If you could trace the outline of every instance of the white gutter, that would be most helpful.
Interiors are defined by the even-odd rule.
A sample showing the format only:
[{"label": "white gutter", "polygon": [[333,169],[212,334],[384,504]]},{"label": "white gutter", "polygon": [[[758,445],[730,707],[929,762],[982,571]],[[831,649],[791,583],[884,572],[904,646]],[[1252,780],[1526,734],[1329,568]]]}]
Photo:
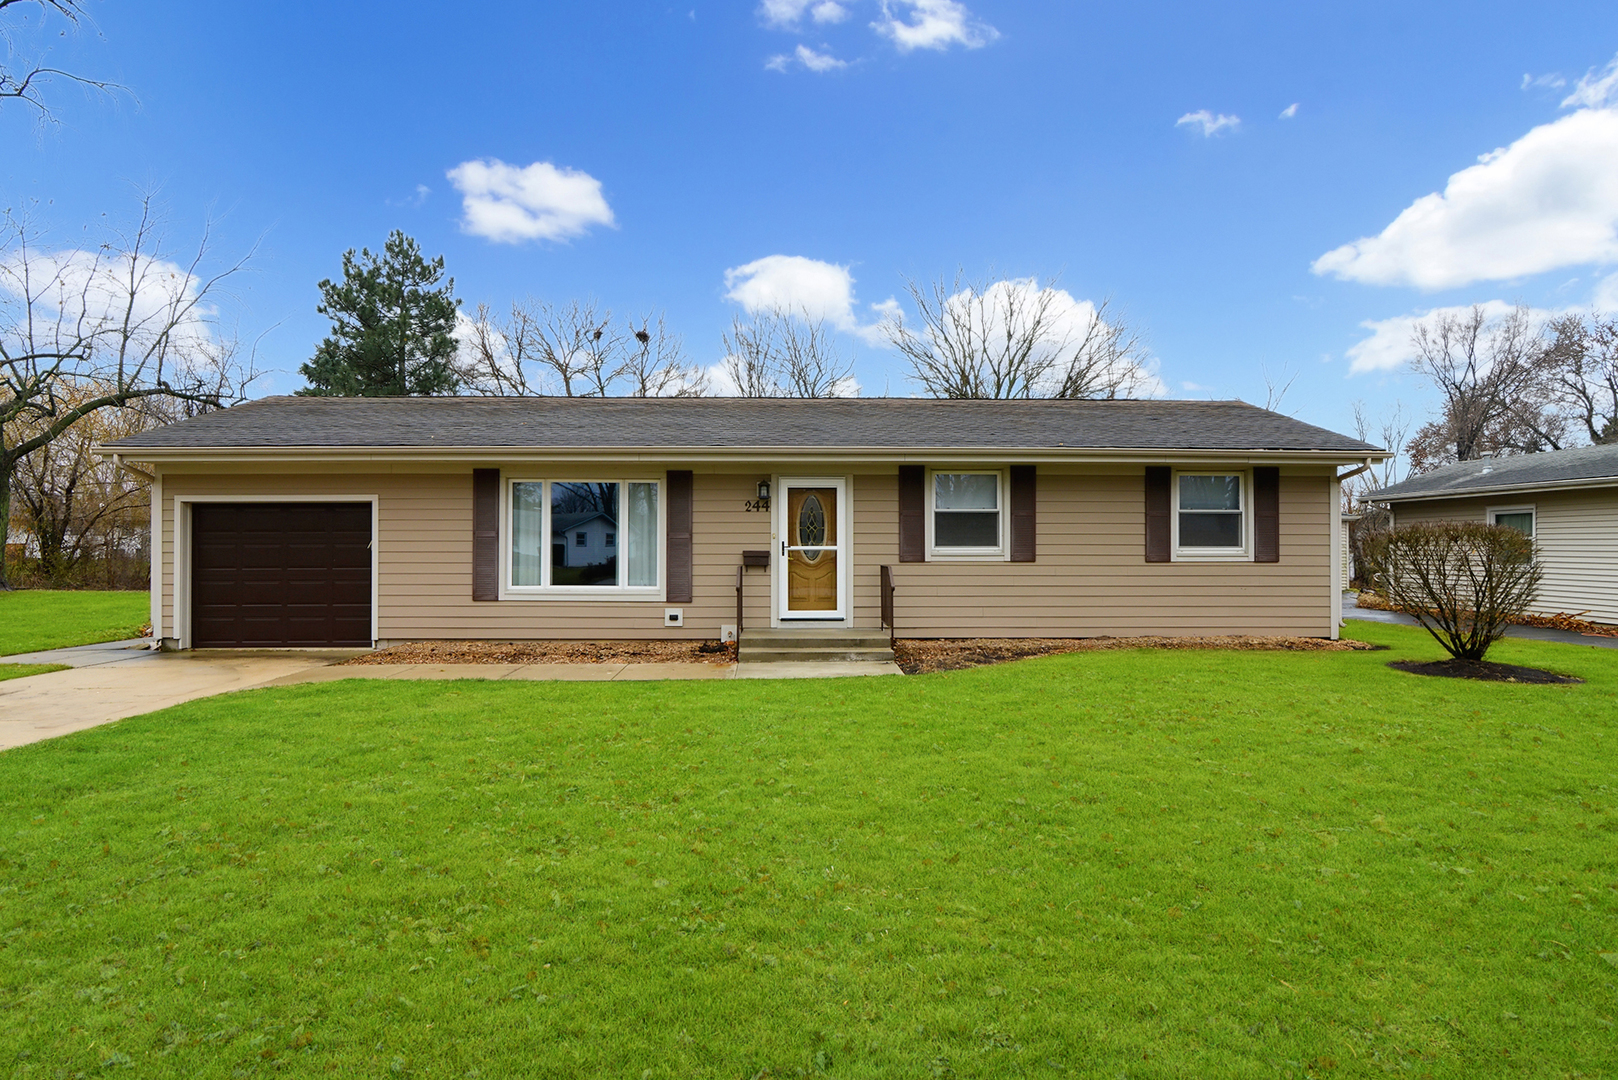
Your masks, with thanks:
[{"label": "white gutter", "polygon": [[[155,475],[130,465],[123,460],[120,453],[109,454],[115,467],[131,474],[150,483],[155,483],[157,479]],[[93,447],[92,452],[107,456],[101,447]]]}]

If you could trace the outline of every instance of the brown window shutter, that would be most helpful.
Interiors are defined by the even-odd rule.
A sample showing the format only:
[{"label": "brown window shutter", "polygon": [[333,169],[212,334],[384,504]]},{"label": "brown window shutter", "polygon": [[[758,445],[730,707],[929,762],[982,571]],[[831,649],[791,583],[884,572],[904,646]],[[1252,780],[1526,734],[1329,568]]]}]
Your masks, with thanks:
[{"label": "brown window shutter", "polygon": [[1036,527],[1037,471],[1034,465],[1012,465],[1010,469],[1010,562],[1036,562]]},{"label": "brown window shutter", "polygon": [[472,597],[473,601],[496,601],[499,597],[499,533],[500,471],[496,469],[474,469],[472,473],[473,505],[473,558]]},{"label": "brown window shutter", "polygon": [[1172,469],[1166,466],[1148,466],[1145,470],[1145,562],[1171,562],[1171,531]]},{"label": "brown window shutter", "polygon": [[1253,469],[1254,529],[1254,561],[1260,563],[1276,563],[1280,561],[1279,550],[1279,468],[1274,466],[1265,467],[1261,466]]},{"label": "brown window shutter", "polygon": [[920,465],[899,465],[899,562],[925,562],[925,467]]},{"label": "brown window shutter", "polygon": [[667,477],[666,598],[668,602],[687,603],[692,601],[693,591],[693,473],[689,470],[668,470]]}]

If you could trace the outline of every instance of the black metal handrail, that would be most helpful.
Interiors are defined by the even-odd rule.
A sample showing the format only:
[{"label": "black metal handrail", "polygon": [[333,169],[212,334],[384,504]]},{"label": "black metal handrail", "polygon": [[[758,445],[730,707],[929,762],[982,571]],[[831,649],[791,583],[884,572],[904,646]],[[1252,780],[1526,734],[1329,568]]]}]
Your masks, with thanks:
[{"label": "black metal handrail", "polygon": [[880,568],[880,614],[882,627],[888,629],[890,636],[890,646],[896,642],[896,633],[894,609],[894,595],[895,591],[891,567],[883,564]]}]

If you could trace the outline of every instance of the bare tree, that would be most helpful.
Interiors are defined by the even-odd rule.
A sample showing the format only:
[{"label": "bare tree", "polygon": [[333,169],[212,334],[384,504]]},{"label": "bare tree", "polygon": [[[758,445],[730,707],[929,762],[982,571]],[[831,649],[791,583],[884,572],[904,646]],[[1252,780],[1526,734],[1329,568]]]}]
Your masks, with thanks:
[{"label": "bare tree", "polygon": [[1590,316],[1568,315],[1552,324],[1553,341],[1548,354],[1548,372],[1552,393],[1574,422],[1582,425],[1593,443],[1618,443],[1618,316],[1597,313]]},{"label": "bare tree", "polygon": [[630,397],[701,397],[707,388],[706,376],[700,367],[686,362],[681,341],[667,330],[664,317],[659,313],[654,323],[650,316],[643,318],[639,327],[632,330],[629,338],[636,344],[628,346],[626,356],[619,368],[620,376]]},{"label": "bare tree", "polygon": [[702,371],[684,361],[680,340],[668,331],[662,315],[622,324],[592,299],[556,305],[530,300],[512,304],[507,318],[497,318],[486,305],[480,305],[462,335],[462,361],[458,368],[467,387],[475,393],[494,396],[553,394],[560,396],[691,396],[703,390]]},{"label": "bare tree", "polygon": [[1416,472],[1452,461],[1474,460],[1486,453],[1557,450],[1567,443],[1567,421],[1555,406],[1547,372],[1555,341],[1521,304],[1502,317],[1492,320],[1480,305],[1464,313],[1439,312],[1416,324],[1412,333],[1413,368],[1429,380],[1441,396],[1441,417],[1421,428],[1411,440],[1411,467]]},{"label": "bare tree", "polygon": [[754,313],[748,320],[736,315],[730,331],[723,338],[725,375],[740,397],[767,397],[827,398],[850,395],[858,389],[853,383],[853,361],[839,352],[822,320],[804,310],[773,308]]},{"label": "bare tree", "polygon": [[[0,104],[11,101],[31,106],[42,120],[49,121],[54,117],[42,94],[43,86],[53,80],[63,79],[100,92],[121,89],[117,84],[93,79],[21,57],[18,39],[30,32],[39,37],[54,19],[65,21],[68,29],[75,30],[90,20],[83,0],[0,0]],[[28,16],[30,9],[37,9],[38,23],[30,27]]]},{"label": "bare tree", "polygon": [[954,278],[907,282],[907,290],[918,313],[919,326],[913,329],[896,316],[883,323],[889,341],[911,365],[911,376],[931,396],[945,398],[1117,398],[1134,396],[1157,385],[1145,367],[1146,353],[1142,336],[1104,300],[1099,306],[1076,303],[1066,292],[1032,278],[971,282],[958,273]]},{"label": "bare tree", "polygon": [[1266,364],[1260,367],[1266,390],[1264,409],[1278,412],[1284,400],[1298,376],[1298,372],[1289,370],[1288,366],[1284,365],[1279,375],[1272,375]]},{"label": "bare tree", "polygon": [[[246,257],[215,272],[204,272],[210,249],[207,231],[183,265],[168,260],[151,196],[143,198],[135,226],[94,250],[45,251],[38,247],[36,233],[25,220],[10,216],[0,219],[0,521],[9,521],[12,483],[20,462],[92,414],[153,398],[167,398],[215,409],[242,400],[256,374],[250,360],[238,360],[239,343],[214,325],[214,307],[228,279],[244,268]],[[9,588],[4,559],[0,552],[0,589]]]}]

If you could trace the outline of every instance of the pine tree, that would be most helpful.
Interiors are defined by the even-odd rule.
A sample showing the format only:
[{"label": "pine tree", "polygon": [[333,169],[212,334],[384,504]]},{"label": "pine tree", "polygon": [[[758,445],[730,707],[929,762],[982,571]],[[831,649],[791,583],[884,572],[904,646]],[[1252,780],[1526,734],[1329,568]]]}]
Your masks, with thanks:
[{"label": "pine tree", "polygon": [[423,257],[416,241],[397,229],[388,238],[380,257],[363,248],[357,257],[352,248],[343,255],[343,281],[324,280],[318,285],[323,299],[317,310],[332,320],[332,329],[311,360],[299,368],[309,385],[297,393],[314,396],[392,396],[454,394],[461,383],[453,364],[458,347],[453,332],[459,302],[453,296],[454,279],[444,279],[444,259],[440,256],[430,262]]}]

